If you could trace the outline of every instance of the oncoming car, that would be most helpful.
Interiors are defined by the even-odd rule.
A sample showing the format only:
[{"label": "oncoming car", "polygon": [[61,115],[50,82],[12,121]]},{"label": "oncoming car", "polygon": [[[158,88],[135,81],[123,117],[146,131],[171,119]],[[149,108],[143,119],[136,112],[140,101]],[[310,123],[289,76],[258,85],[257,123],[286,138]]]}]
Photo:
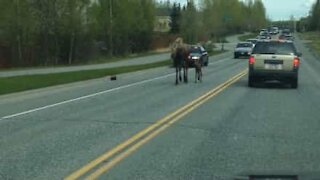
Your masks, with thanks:
[{"label": "oncoming car", "polygon": [[193,65],[193,60],[198,59],[200,59],[200,62],[202,62],[202,66],[208,66],[209,61],[209,57],[207,52],[203,47],[198,45],[195,45],[190,47],[189,52],[190,53],[188,58],[190,63],[189,66],[193,66],[194,64]]},{"label": "oncoming car", "polygon": [[252,54],[249,58],[249,69],[248,86],[252,87],[256,83],[260,81],[274,80],[283,81],[290,83],[292,88],[298,88],[298,72],[300,63],[300,59],[299,57],[303,54],[298,53],[292,41],[267,40],[269,41],[259,41],[253,50]]},{"label": "oncoming car", "polygon": [[254,47],[253,43],[249,42],[242,42],[238,43],[234,51],[234,58],[236,59],[242,56],[244,56],[248,57],[251,53],[252,52],[252,48]]}]

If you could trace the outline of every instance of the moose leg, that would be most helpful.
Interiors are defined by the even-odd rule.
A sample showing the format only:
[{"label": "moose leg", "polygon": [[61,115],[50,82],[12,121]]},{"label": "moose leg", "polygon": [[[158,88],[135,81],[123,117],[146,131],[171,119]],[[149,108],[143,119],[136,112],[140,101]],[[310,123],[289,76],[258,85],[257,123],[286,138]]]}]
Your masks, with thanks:
[{"label": "moose leg", "polygon": [[178,69],[180,70],[178,70],[179,72],[179,81],[181,82],[182,81],[181,72],[181,68],[180,65]]},{"label": "moose leg", "polygon": [[175,67],[176,71],[176,80],[175,84],[178,85],[178,76],[179,72],[178,71],[178,67],[177,66]]},{"label": "moose leg", "polygon": [[195,83],[197,83],[198,75],[198,71],[196,67],[195,69]]},{"label": "moose leg", "polygon": [[188,83],[188,68],[186,64],[184,67],[184,82],[187,83]]}]

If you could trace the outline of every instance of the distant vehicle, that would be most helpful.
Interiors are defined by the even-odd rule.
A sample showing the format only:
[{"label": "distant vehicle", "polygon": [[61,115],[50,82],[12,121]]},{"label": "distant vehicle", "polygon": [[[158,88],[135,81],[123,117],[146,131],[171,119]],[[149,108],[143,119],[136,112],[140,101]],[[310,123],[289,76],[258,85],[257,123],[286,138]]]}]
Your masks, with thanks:
[{"label": "distant vehicle", "polygon": [[260,35],[256,38],[259,39],[271,39],[271,37],[269,33],[265,31],[266,32],[260,32]]},{"label": "distant vehicle", "polygon": [[193,67],[194,65],[194,60],[200,59],[200,62],[202,62],[202,66],[208,66],[209,62],[209,56],[207,52],[202,46],[198,45],[194,45],[190,47],[189,52],[190,53],[188,59],[189,57],[189,66]]},{"label": "distant vehicle", "polygon": [[282,34],[277,38],[280,40],[286,40],[286,36],[283,34]]},{"label": "distant vehicle", "polygon": [[234,51],[234,58],[236,59],[243,56],[250,56],[251,53],[254,46],[253,43],[249,42],[241,42],[239,43],[238,43]]},{"label": "distant vehicle", "polygon": [[288,28],[287,28],[282,31],[286,33],[291,33],[291,30]]},{"label": "distant vehicle", "polygon": [[246,42],[250,42],[254,45],[257,43],[258,39],[247,39]]},{"label": "distant vehicle", "polygon": [[264,32],[268,32],[268,30],[266,29],[262,29],[261,28],[260,33]]},{"label": "distant vehicle", "polygon": [[248,86],[252,87],[256,83],[260,81],[273,80],[284,81],[290,83],[292,88],[298,88],[298,73],[300,62],[301,53],[298,53],[292,41],[268,40],[270,41],[259,41],[254,48],[252,54],[249,58],[249,69]]},{"label": "distant vehicle", "polygon": [[287,40],[294,41],[295,38],[293,38],[295,37],[290,34],[286,34],[288,35],[284,35],[286,39]]},{"label": "distant vehicle", "polygon": [[279,28],[277,27],[272,27],[270,33],[270,34],[275,35],[279,34]]},{"label": "distant vehicle", "polygon": [[269,32],[267,31],[260,31],[259,35],[269,35]]},{"label": "distant vehicle", "polygon": [[281,33],[281,34],[286,35],[290,35],[291,33],[290,29],[283,29]]},{"label": "distant vehicle", "polygon": [[257,39],[260,40],[267,40],[271,39],[271,36],[264,35],[261,35],[257,36]]}]

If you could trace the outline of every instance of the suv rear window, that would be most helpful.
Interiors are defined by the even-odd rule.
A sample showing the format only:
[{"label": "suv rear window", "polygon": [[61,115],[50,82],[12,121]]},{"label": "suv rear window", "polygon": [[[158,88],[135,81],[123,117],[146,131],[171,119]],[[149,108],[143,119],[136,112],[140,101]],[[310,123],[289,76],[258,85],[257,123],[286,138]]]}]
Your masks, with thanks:
[{"label": "suv rear window", "polygon": [[286,42],[258,42],[253,50],[253,54],[273,54],[290,55],[296,55],[297,53],[296,49],[293,44],[294,43]]}]

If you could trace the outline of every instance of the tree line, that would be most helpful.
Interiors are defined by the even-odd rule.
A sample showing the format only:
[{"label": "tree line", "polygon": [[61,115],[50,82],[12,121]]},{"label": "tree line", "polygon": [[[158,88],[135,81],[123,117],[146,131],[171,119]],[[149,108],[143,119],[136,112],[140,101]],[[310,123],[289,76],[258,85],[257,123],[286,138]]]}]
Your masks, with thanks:
[{"label": "tree line", "polygon": [[[150,49],[155,34],[154,29],[157,9],[164,6],[156,0],[0,0],[0,67],[4,58],[10,66],[71,64],[87,62],[99,56],[117,56],[146,51]],[[266,26],[267,21],[265,9],[261,0],[201,0],[197,6],[193,0],[188,0],[187,5],[172,4],[168,1],[165,6],[170,9],[171,23],[171,33],[181,36],[189,43],[194,43],[203,40],[209,40],[234,33],[257,30]]]},{"label": "tree line", "polygon": [[311,8],[309,15],[309,16],[301,18],[297,23],[297,31],[301,32],[304,31],[320,31],[320,0],[317,0],[313,5]]},{"label": "tree line", "polygon": [[10,60],[10,64],[15,66],[36,65],[61,64],[70,64],[88,61],[95,55],[100,53],[107,56],[117,55],[121,55],[134,52],[140,52],[148,49],[152,37],[155,13],[155,1],[151,0],[50,0],[0,0],[0,47],[2,47],[2,55],[6,54]]},{"label": "tree line", "polygon": [[267,26],[268,22],[264,5],[261,0],[248,0],[244,1],[236,0],[204,0],[200,1],[200,7],[195,7],[197,6],[193,0],[189,0],[185,7],[178,4],[173,4],[171,16],[172,22],[172,33],[180,33],[187,42],[192,43],[202,39],[204,40],[209,39],[216,39],[229,34],[238,33],[246,31],[256,31]]}]

